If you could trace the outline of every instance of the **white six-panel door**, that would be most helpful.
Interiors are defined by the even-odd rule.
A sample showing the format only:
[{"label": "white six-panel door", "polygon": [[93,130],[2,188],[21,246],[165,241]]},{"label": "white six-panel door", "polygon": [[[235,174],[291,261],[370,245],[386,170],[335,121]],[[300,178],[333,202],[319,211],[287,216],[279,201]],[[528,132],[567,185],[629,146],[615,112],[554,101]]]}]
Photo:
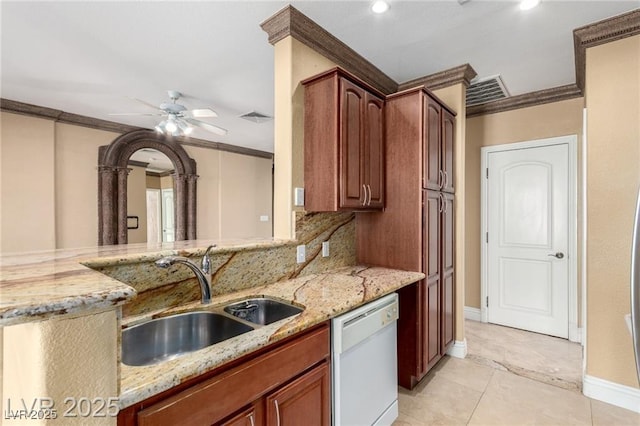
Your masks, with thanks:
[{"label": "white six-panel door", "polygon": [[487,292],[487,318],[489,322],[566,338],[568,337],[569,235],[568,205],[569,193],[569,156],[567,143],[538,147],[491,152],[487,154],[486,244]]}]

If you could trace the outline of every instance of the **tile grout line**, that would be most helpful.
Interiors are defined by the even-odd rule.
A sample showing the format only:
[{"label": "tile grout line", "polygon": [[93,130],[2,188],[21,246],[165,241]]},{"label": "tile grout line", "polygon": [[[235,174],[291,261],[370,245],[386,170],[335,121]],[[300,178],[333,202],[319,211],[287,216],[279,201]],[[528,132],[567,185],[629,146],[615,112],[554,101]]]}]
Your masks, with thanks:
[{"label": "tile grout line", "polygon": [[491,376],[487,382],[487,383],[480,397],[474,407],[465,425],[469,425],[474,414],[478,407],[480,403],[484,397],[488,387],[495,374],[496,369],[493,369],[492,373],[491,371]]}]

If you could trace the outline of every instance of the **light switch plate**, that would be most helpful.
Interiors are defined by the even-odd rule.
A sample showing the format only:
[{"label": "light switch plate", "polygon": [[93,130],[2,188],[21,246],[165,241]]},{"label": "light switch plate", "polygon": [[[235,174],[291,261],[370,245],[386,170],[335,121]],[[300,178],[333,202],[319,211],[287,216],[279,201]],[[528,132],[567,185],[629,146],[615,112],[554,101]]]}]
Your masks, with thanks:
[{"label": "light switch plate", "polygon": [[304,206],[304,188],[300,188],[296,187],[295,189],[294,187],[294,206]]},{"label": "light switch plate", "polygon": [[329,241],[326,241],[322,243],[322,257],[329,257],[330,253],[329,248]]},{"label": "light switch plate", "polygon": [[298,245],[297,248],[296,255],[296,259],[297,263],[304,263],[306,259],[306,249],[305,245]]}]

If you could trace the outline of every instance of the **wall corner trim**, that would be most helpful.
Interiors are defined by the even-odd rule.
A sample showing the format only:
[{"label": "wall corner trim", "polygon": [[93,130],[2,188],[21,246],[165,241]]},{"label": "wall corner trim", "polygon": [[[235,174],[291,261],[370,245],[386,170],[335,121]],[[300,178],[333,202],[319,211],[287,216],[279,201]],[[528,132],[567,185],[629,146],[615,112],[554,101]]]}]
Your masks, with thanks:
[{"label": "wall corner trim", "polygon": [[452,346],[447,350],[447,354],[452,357],[463,359],[467,356],[467,344],[466,339],[460,341],[456,340]]},{"label": "wall corner trim", "polygon": [[424,86],[430,90],[436,90],[445,87],[451,86],[455,84],[461,83],[468,87],[471,81],[477,74],[471,65],[467,63],[456,67],[418,78],[399,84],[398,89],[400,91],[413,88],[419,86]]},{"label": "wall corner trim", "polygon": [[636,9],[629,12],[600,21],[573,30],[575,67],[576,75],[576,83],[580,90],[584,93],[585,85],[586,59],[586,49],[592,47],[640,34],[640,9]]},{"label": "wall corner trim", "polygon": [[260,24],[261,28],[268,34],[268,42],[273,45],[288,36],[292,37],[306,45],[355,75],[386,95],[397,92],[398,84],[374,65],[308,17],[292,6],[288,5]]},{"label": "wall corner trim", "polygon": [[588,397],[639,413],[640,413],[640,389],[627,386],[616,383],[585,374],[583,378],[583,394]]}]

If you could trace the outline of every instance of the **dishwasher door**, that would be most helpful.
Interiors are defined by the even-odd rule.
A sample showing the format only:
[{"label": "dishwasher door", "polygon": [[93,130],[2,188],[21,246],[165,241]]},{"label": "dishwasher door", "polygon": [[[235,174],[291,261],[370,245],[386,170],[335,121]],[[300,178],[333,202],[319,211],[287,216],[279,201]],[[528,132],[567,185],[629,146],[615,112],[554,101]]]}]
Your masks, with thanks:
[{"label": "dishwasher door", "polygon": [[396,323],[398,316],[397,294],[393,293],[332,320],[333,420],[334,425],[350,426],[359,425],[389,425],[398,417],[397,394],[397,372]]}]

